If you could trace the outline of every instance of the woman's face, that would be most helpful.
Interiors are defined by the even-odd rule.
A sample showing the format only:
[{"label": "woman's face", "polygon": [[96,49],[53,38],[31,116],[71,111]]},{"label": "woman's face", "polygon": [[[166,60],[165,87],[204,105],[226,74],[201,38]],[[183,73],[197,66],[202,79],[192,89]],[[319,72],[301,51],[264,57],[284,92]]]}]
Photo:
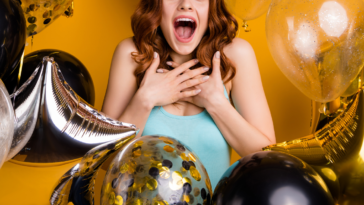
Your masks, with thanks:
[{"label": "woman's face", "polygon": [[200,42],[208,27],[208,22],[209,0],[163,0],[163,4],[161,24],[160,26],[164,36],[172,49],[177,53],[181,55],[188,55],[193,52]]}]

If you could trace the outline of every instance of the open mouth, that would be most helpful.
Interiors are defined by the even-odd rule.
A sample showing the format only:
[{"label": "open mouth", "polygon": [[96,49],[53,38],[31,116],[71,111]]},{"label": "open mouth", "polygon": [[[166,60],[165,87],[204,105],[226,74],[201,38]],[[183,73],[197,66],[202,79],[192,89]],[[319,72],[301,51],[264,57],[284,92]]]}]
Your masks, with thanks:
[{"label": "open mouth", "polygon": [[174,22],[174,28],[175,34],[178,40],[184,42],[192,40],[192,38],[195,32],[196,27],[196,23],[193,19],[189,18],[176,18],[176,19]]}]

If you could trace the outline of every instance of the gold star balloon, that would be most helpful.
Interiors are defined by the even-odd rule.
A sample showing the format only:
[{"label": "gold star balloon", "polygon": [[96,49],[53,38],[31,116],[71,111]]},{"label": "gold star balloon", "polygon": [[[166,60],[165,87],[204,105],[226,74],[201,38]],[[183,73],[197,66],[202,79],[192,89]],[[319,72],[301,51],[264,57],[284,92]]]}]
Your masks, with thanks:
[{"label": "gold star balloon", "polygon": [[263,148],[266,151],[272,150],[288,153],[298,157],[312,166],[321,176],[325,181],[329,188],[333,196],[336,200],[336,204],[344,205],[349,204],[364,204],[364,140],[364,99],[363,90],[361,90],[349,99],[343,98],[342,101],[348,100],[348,104],[343,106],[343,111],[336,116],[333,120],[329,120],[324,126],[313,134],[305,137],[280,143]]}]

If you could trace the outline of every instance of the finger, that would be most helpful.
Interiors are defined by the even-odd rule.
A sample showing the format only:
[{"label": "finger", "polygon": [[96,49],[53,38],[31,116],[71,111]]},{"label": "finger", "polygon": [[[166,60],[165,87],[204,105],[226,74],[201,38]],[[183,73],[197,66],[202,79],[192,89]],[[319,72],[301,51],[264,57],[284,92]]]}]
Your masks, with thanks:
[{"label": "finger", "polygon": [[199,76],[204,73],[208,71],[209,69],[209,67],[205,66],[203,67],[201,67],[197,69],[191,70],[189,70],[183,73],[182,75],[178,76],[178,82],[180,83],[185,81],[189,79],[196,78],[194,77]]},{"label": "finger", "polygon": [[190,79],[185,81],[181,84],[179,85],[179,89],[181,90],[185,90],[187,88],[195,86],[201,84],[205,82],[209,79],[209,76],[206,75],[196,79]]},{"label": "finger", "polygon": [[159,73],[166,73],[170,71],[168,70],[163,68],[159,68],[159,70],[158,68],[156,72]]},{"label": "finger", "polygon": [[191,67],[195,65],[199,62],[197,59],[192,59],[194,60],[191,60],[180,65],[170,72],[172,74],[170,75],[174,75],[177,76],[185,71]]},{"label": "finger", "polygon": [[154,52],[153,56],[154,58],[151,64],[147,70],[146,72],[149,73],[156,73],[156,71],[158,68],[160,62],[160,58],[157,52]]},{"label": "finger", "polygon": [[179,95],[179,99],[182,99],[191,97],[195,96],[201,92],[201,89],[195,89],[197,90],[192,90],[181,92]]},{"label": "finger", "polygon": [[180,64],[177,63],[172,61],[167,61],[166,64],[174,68],[178,67]]},{"label": "finger", "polygon": [[220,62],[220,60],[221,56],[220,51],[217,51],[214,56],[212,62],[213,63],[213,67],[212,74],[211,74],[213,77],[218,79],[221,80]]}]

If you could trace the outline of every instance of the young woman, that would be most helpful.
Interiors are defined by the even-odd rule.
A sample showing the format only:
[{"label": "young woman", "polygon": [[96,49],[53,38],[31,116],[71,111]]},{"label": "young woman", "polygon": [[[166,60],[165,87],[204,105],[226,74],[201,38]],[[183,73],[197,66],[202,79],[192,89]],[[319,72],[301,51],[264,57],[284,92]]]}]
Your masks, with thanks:
[{"label": "young woman", "polygon": [[222,175],[230,165],[230,146],[241,156],[258,151],[263,147],[276,142],[270,111],[265,96],[255,55],[253,50],[249,43],[239,38],[235,38],[238,27],[237,21],[227,10],[224,4],[224,0],[141,0],[132,18],[132,26],[134,37],[123,40],[116,48],[112,62],[107,90],[102,111],[107,115],[118,120],[135,124],[140,130],[138,136],[158,134],[176,138],[189,147],[197,154],[206,168],[214,188]]}]

